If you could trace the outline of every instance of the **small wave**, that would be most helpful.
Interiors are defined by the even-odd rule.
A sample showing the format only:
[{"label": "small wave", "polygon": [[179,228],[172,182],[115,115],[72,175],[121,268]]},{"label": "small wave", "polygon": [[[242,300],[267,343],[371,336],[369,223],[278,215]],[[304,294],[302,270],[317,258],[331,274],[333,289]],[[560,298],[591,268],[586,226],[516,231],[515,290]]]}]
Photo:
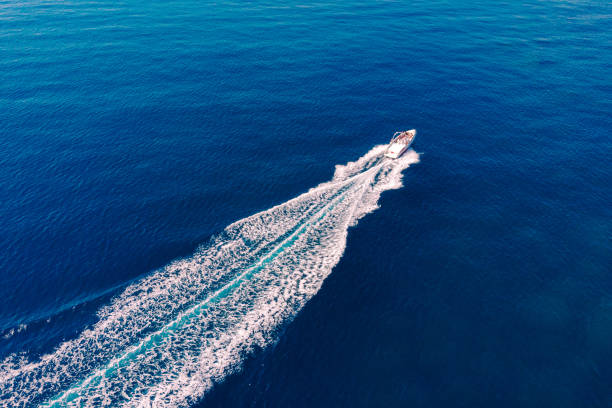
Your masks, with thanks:
[{"label": "small wave", "polygon": [[60,344],[55,351],[32,362],[23,355],[13,355],[0,363],[0,404],[12,407],[39,405],[50,407],[78,406],[177,407],[187,406],[201,398],[212,385],[240,368],[241,362],[256,347],[264,347],[276,340],[279,331],[319,289],[344,252],[348,228],[377,207],[382,191],[401,187],[402,171],[419,159],[418,154],[411,150],[398,160],[383,159],[384,146],[376,146],[357,161],[337,166],[333,179],[289,201],[234,223],[189,258],[178,260],[132,284],[99,311],[99,321],[74,339]]},{"label": "small wave", "polygon": [[21,333],[21,332],[26,330],[29,326],[26,324],[21,324],[16,327],[11,328],[6,330],[2,333],[2,338],[5,339],[9,339],[15,334]]}]

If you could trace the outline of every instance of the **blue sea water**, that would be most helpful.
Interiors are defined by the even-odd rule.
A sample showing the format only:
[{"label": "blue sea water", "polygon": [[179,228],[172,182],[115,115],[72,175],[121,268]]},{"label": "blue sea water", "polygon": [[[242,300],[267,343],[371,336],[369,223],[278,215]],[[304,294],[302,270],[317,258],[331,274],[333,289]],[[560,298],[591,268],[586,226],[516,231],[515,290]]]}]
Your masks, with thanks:
[{"label": "blue sea water", "polygon": [[[150,406],[236,407],[335,406],[386,406],[609,407],[612,403],[612,81],[612,5],[603,1],[356,1],[335,2],[70,1],[0,1],[0,378],[0,406],[133,406],[146,400]],[[383,161],[374,146],[386,142],[395,130],[418,128],[413,151],[400,162]]]}]

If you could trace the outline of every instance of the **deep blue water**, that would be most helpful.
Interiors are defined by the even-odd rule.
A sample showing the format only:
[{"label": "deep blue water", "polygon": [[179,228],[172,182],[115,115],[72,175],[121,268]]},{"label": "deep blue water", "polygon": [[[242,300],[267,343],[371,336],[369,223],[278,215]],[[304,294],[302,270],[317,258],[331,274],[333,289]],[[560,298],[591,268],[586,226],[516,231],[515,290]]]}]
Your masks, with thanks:
[{"label": "deep blue water", "polygon": [[[99,321],[101,308],[176,259],[186,259],[231,223],[285,202],[332,178],[335,165],[358,159],[397,130],[418,128],[414,147],[421,161],[404,170],[403,188],[381,193],[379,208],[350,228],[344,253],[319,290],[298,312],[279,321],[271,340],[243,351],[233,372],[213,379],[215,385],[188,403],[199,407],[386,406],[608,407],[612,405],[612,77],[612,5],[602,1],[459,1],[229,2],[104,0],[96,1],[0,1],[0,362],[0,380],[9,374],[8,361],[25,356],[11,368],[19,370],[80,336]],[[77,382],[79,375],[30,400],[0,386],[0,406],[40,404]],[[131,394],[110,402],[114,406],[129,403]],[[105,366],[101,357],[90,368]],[[311,232],[316,237],[316,217]]]}]

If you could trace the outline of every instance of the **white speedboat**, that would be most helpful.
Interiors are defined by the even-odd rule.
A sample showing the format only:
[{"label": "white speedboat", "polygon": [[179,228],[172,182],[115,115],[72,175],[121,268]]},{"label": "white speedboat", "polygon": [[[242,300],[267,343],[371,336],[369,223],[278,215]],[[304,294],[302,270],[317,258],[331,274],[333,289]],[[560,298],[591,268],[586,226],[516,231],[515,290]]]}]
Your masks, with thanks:
[{"label": "white speedboat", "polygon": [[396,159],[402,155],[411,145],[416,135],[416,129],[406,131],[398,132],[394,134],[384,155],[389,158]]}]

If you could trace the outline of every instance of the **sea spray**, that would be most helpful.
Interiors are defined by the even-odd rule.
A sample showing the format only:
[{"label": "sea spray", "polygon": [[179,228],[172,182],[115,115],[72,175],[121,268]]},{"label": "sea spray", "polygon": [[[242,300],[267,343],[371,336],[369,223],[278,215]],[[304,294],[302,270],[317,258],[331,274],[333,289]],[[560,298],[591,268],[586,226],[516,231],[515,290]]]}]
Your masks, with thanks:
[{"label": "sea spray", "polygon": [[131,285],[99,311],[99,321],[74,339],[60,344],[55,351],[33,362],[21,356],[11,356],[0,364],[0,404],[9,407],[44,406],[137,406],[176,407],[187,406],[202,397],[213,384],[239,368],[244,358],[256,347],[264,347],[275,340],[279,329],[290,320],[319,289],[344,252],[348,228],[366,214],[376,209],[382,191],[401,187],[402,171],[419,159],[418,154],[410,150],[398,160],[383,159],[384,146],[376,146],[357,161],[337,166],[333,179],[289,201],[231,224],[221,233],[199,249],[193,256],[173,262]]}]

